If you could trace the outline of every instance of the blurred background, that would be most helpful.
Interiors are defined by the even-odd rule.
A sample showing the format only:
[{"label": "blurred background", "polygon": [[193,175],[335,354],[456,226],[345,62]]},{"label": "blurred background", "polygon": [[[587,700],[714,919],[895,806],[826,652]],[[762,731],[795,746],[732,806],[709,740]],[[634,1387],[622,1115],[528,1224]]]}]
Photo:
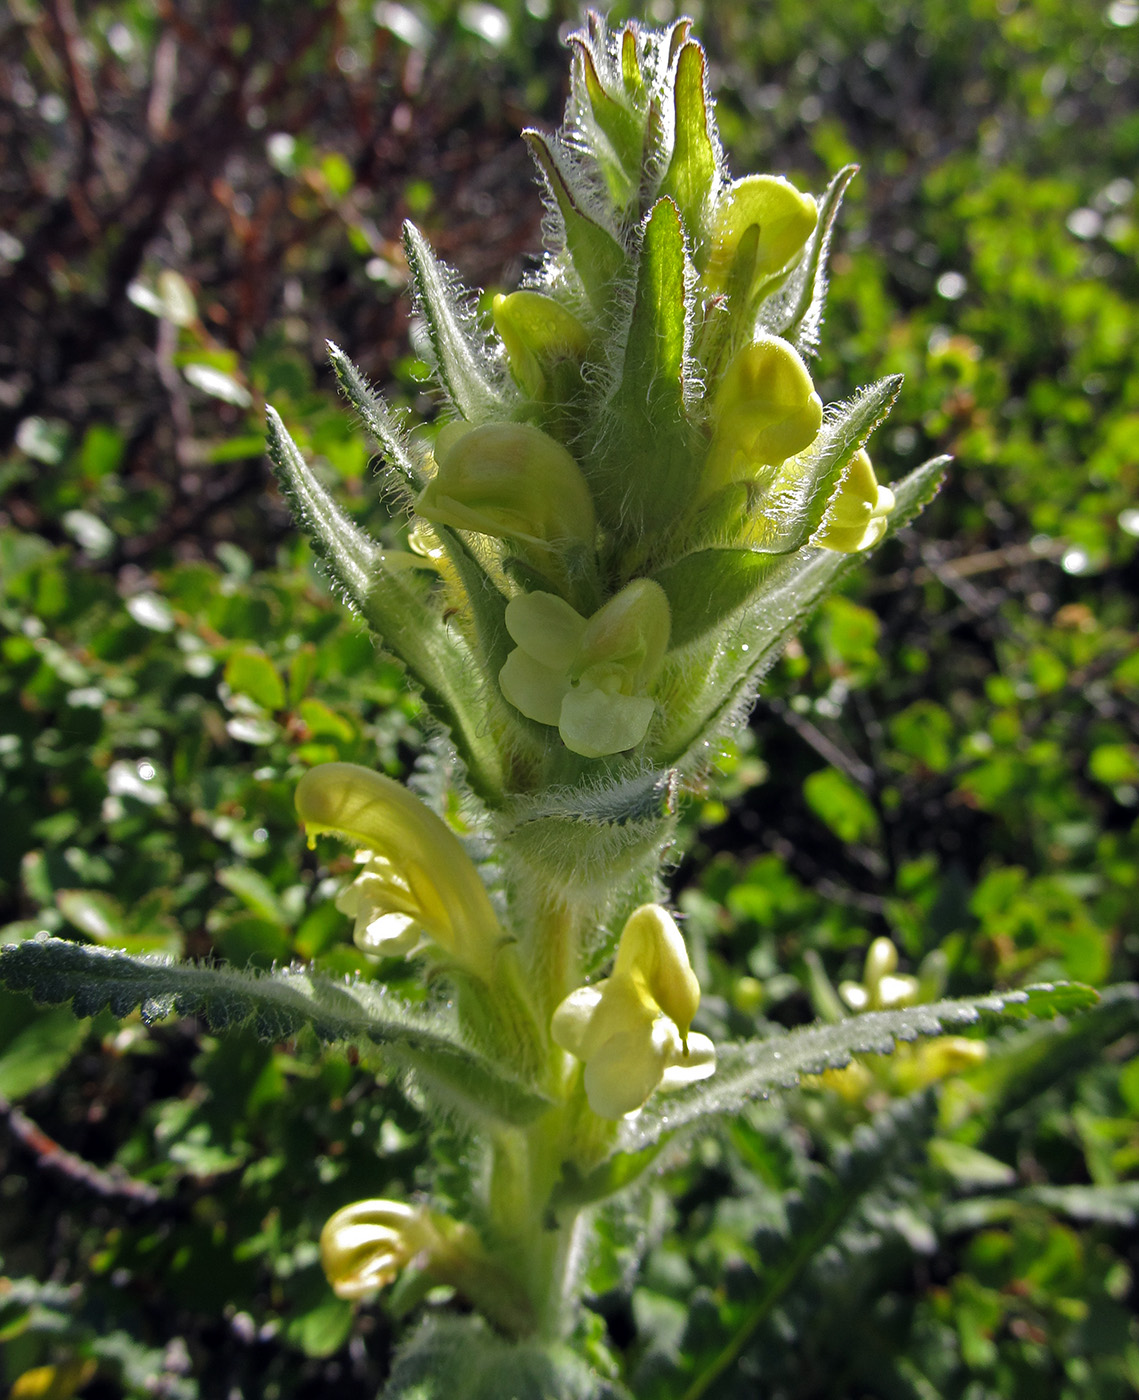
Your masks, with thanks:
[{"label": "blurred background", "polygon": [[[426,995],[406,964],[365,965],[331,899],[349,866],[306,851],[291,806],[296,776],[314,762],[345,758],[406,776],[425,744],[417,700],[327,591],[272,484],[262,448],[267,400],[362,523],[398,537],[374,483],[370,447],[338,400],[323,342],[340,344],[395,404],[430,422],[440,407],[414,346],[399,228],[411,217],[470,285],[509,291],[534,262],[543,213],[519,130],[560,121],[575,9],[556,0],[444,3],[7,0],[0,36],[0,941],[49,932],[117,947],[264,967],[296,958]],[[875,554],[784,655],[715,784],[691,796],[672,886],[705,987],[705,1028],[723,1037],[809,1021],[878,935],[950,995],[1067,976],[1105,987],[1134,977],[1139,956],[1139,259],[1139,4],[1134,0],[726,0],[682,8],[660,1],[610,12],[659,24],[687,12],[707,49],[721,135],[735,174],[772,170],[817,193],[844,163],[861,164],[840,219],[817,383],[825,402],[898,370],[907,384],[870,450],[885,481],[942,451],[957,459],[946,488],[913,528]],[[807,1089],[692,1147],[650,1184],[651,1235],[607,1216],[589,1281],[596,1333],[638,1396],[781,1396],[1115,1397],[1138,1393],[1139,1064],[1134,1002],[1119,994],[1085,1023],[996,1038],[988,1060],[920,1100],[933,1146],[858,1187],[828,1228],[841,1269],[785,1268],[777,1297],[762,1288],[783,1192],[808,1194],[856,1125],[907,1112],[934,1071]],[[314,1245],[326,1215],[356,1196],[414,1192],[427,1153],[466,1171],[462,1145],[429,1128],[375,1069],[308,1047],[209,1037],[192,1021],[85,1020],[0,995],[0,1372],[15,1396],[374,1396],[411,1295],[357,1312],[327,1292]]]}]

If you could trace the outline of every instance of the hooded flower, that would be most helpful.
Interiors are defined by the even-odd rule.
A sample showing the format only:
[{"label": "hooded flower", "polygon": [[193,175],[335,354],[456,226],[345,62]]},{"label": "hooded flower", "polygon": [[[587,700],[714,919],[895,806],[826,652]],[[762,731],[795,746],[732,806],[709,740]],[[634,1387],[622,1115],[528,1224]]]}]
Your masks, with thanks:
[{"label": "hooded flower", "polygon": [[311,839],[324,832],[336,832],[362,848],[356,855],[363,871],[338,900],[338,908],[356,919],[355,940],[366,952],[401,955],[414,949],[422,934],[457,964],[486,979],[503,934],[477,870],[453,832],[415,796],[398,783],[368,769],[349,763],[329,763],[316,767],[302,777],[296,791],[296,806]]},{"label": "hooded flower", "polygon": [[838,552],[853,553],[870,548],[881,541],[888,528],[888,518],[896,503],[893,491],[878,482],[869,456],[864,449],[859,449],[855,454],[847,471],[812,543]]},{"label": "hooded flower", "polygon": [[688,1030],[699,1004],[699,986],[690,965],[681,933],[668,912],[658,905],[645,905],[633,912],[623,929],[611,977],[574,991],[556,1008],[550,1029],[555,1042],[585,1064],[584,1085],[589,1105],[600,1118],[618,1119],[640,1107],[655,1089],[678,1086],[713,1074],[716,1050],[708,1037]]}]

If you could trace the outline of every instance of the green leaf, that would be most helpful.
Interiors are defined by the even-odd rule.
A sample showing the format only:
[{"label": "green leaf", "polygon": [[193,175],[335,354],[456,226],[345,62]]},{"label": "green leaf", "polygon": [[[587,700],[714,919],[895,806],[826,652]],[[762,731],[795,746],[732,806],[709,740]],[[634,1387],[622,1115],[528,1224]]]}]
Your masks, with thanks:
[{"label": "green leaf", "polygon": [[87,1029],[87,1022],[76,1018],[70,1011],[62,1008],[41,1013],[18,1033],[0,1052],[0,1097],[15,1102],[50,1083],[70,1062],[83,1040]]},{"label": "green leaf", "polygon": [[286,917],[273,887],[265,877],[248,865],[235,865],[220,869],[216,874],[217,881],[241,900],[242,904],[258,917],[278,926],[287,927],[290,921]]},{"label": "green leaf", "polygon": [[801,259],[782,287],[759,308],[758,326],[790,341],[804,356],[817,353],[827,291],[827,263],[834,226],[845,190],[858,170],[858,165],[847,165],[834,176],[821,202],[816,227],[808,241]]},{"label": "green leaf", "polygon": [[989,1188],[1011,1185],[1016,1179],[1016,1172],[1012,1167],[988,1154],[965,1144],[950,1139],[934,1138],[928,1145],[929,1160],[937,1167],[950,1175],[961,1185],[968,1188]]},{"label": "green leaf", "polygon": [[[678,1352],[662,1367],[633,1374],[638,1400],[695,1400],[740,1392],[723,1384],[766,1326],[793,1299],[806,1303],[808,1317],[817,1311],[817,1292],[840,1275],[849,1308],[850,1287],[865,1287],[867,1255],[883,1234],[882,1216],[896,1222],[903,1213],[887,1189],[920,1150],[933,1122],[932,1099],[926,1094],[893,1103],[834,1153],[833,1162],[807,1176],[801,1189],[786,1193],[758,1223],[750,1245],[762,1261],[757,1271],[740,1269],[731,1281],[728,1307],[711,1309],[698,1321],[693,1308]],[[785,1331],[775,1344],[786,1349]],[[920,1218],[916,1228],[929,1235]]]},{"label": "green leaf", "polygon": [[314,549],[348,604],[358,611],[363,611],[378,565],[380,550],[351,520],[316,477],[274,409],[267,406],[268,450],[279,485],[301,527],[309,534]]},{"label": "green leaf", "polygon": [[696,41],[688,41],[680,49],[675,78],[675,133],[673,155],[661,189],[662,194],[670,196],[679,208],[687,233],[698,249],[702,245],[706,232],[706,213],[718,170],[717,149],[712,137],[704,51]]},{"label": "green leaf", "polygon": [[548,1102],[465,1047],[441,1020],[405,1004],[370,983],[331,981],[307,972],[280,969],[262,975],[219,968],[171,962],[158,957],[139,957],[51,938],[38,938],[0,949],[0,984],[31,994],[39,1003],[70,1003],[77,1016],[93,1015],[106,1008],[120,1018],[138,1009],[147,1025],[173,1014],[199,1016],[216,1033],[249,1024],[263,1040],[287,1040],[309,1027],[321,1043],[375,1044],[395,1066],[411,1072],[421,1089],[442,1106],[475,1120],[496,1119],[522,1124],[541,1114]]},{"label": "green leaf", "polygon": [[210,396],[242,408],[249,408],[252,404],[252,394],[233,376],[211,364],[199,362],[192,362],[183,366],[183,374],[187,381]]},{"label": "green leaf", "polygon": [[825,768],[811,773],[804,781],[803,787],[807,805],[845,843],[874,841],[879,834],[879,821],[874,807],[860,788],[844,774],[833,768]]},{"label": "green leaf", "polygon": [[1027,989],[850,1017],[836,1024],[817,1024],[768,1039],[726,1045],[719,1051],[716,1073],[709,1079],[680,1090],[654,1096],[639,1114],[623,1123],[618,1145],[624,1151],[637,1151],[662,1135],[705,1118],[738,1112],[746,1102],[795,1085],[803,1075],[812,1075],[847,1065],[854,1054],[891,1054],[897,1043],[937,1035],[951,1027],[976,1024],[983,1014],[999,1014],[1019,1019],[1063,1015],[1094,1006],[1099,997],[1093,989],[1072,983],[1038,985]]},{"label": "green leaf", "polygon": [[479,329],[470,298],[453,273],[437,261],[422,234],[408,221],[404,226],[404,245],[415,288],[418,309],[424,318],[439,380],[464,420],[476,424],[509,418],[517,393],[503,365],[497,362],[488,346],[485,334]]},{"label": "green leaf", "polygon": [[103,944],[121,939],[126,934],[126,919],[121,905],[114,897],[104,891],[83,889],[61,889],[56,892],[55,898],[57,906],[69,923],[96,942]]},{"label": "green leaf", "polygon": [[339,347],[329,340],[326,347],[342,392],[360,415],[362,423],[379,447],[389,467],[400,479],[404,487],[416,493],[423,489],[426,479],[414,461],[399,423],[382,399],[371,387],[362,373]]},{"label": "green leaf", "polygon": [[253,647],[234,650],[227,660],[224,672],[224,680],[234,692],[248,697],[265,710],[274,711],[281,709],[285,703],[285,688],[275,666],[263,652]]}]

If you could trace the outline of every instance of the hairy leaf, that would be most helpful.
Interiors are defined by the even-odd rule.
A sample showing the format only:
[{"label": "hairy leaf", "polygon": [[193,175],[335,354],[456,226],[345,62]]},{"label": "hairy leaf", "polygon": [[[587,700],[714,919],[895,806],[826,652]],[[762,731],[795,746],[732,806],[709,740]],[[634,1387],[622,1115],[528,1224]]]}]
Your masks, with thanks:
[{"label": "hairy leaf", "polygon": [[382,552],[347,515],[319,481],[273,408],[267,407],[268,452],[279,484],[299,524],[310,537],[315,551],[347,602],[362,613]]},{"label": "hairy leaf", "polygon": [[548,1105],[543,1097],[507,1077],[464,1046],[440,1019],[419,1012],[369,982],[335,982],[294,968],[260,975],[221,967],[174,963],[158,957],[138,957],[49,937],[39,937],[0,949],[0,983],[48,1004],[68,1002],[77,1016],[90,1016],[107,1009],[120,1018],[138,1009],[147,1025],[173,1014],[200,1016],[214,1032],[249,1024],[260,1038],[273,1041],[291,1038],[308,1027],[322,1043],[375,1044],[397,1067],[412,1071],[420,1085],[446,1107],[478,1120],[489,1116],[518,1124],[532,1120]]},{"label": "hairy leaf", "polygon": [[416,227],[409,222],[404,224],[404,245],[415,286],[418,309],[424,317],[438,376],[458,412],[469,422],[477,424],[509,417],[509,407],[514,396],[509,376],[493,363],[486,339],[479,330],[469,298],[454,275],[436,260],[429,246]]},{"label": "hairy leaf", "polygon": [[851,1017],[836,1024],[819,1024],[766,1039],[724,1046],[719,1053],[716,1073],[710,1078],[670,1094],[657,1094],[640,1113],[624,1121],[619,1146],[626,1151],[638,1150],[664,1134],[705,1118],[737,1112],[746,1102],[795,1085],[801,1077],[845,1066],[856,1053],[890,1054],[898,1042],[940,1034],[951,1027],[975,1024],[985,1012],[1019,1019],[1063,1015],[1095,1005],[1098,998],[1095,990],[1073,983],[1040,985],[1025,989]]},{"label": "hairy leaf", "polygon": [[365,428],[380,448],[389,468],[397,474],[406,489],[418,493],[427,482],[410,454],[405,437],[396,419],[381,397],[368,383],[364,375],[338,346],[329,340],[326,347],[342,391],[359,414]]}]

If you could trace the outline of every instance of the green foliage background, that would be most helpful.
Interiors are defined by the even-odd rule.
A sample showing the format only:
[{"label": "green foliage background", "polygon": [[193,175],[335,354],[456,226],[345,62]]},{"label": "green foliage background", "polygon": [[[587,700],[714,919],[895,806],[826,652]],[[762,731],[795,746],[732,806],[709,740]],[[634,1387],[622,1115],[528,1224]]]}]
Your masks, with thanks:
[{"label": "green foliage background", "polygon": [[[408,334],[399,222],[411,214],[470,281],[510,290],[536,244],[540,210],[517,129],[558,120],[565,63],[556,4],[225,5],[20,3],[0,23],[7,161],[0,179],[0,792],[0,939],[15,943],[41,929],[110,946],[267,966],[294,958],[371,977],[330,900],[350,862],[326,866],[305,849],[291,806],[296,777],[314,762],[346,758],[407,777],[425,744],[415,699],[328,594],[270,485],[262,453],[262,401],[270,399],[360,519],[382,526],[365,443],[337,401],[322,340],[339,342],[397,402],[430,413]],[[719,124],[736,171],[775,170],[816,191],[848,159],[863,164],[844,207],[818,384],[824,400],[899,370],[907,386],[873,453],[885,480],[944,450],[958,458],[947,487],[914,529],[876,555],[819,614],[774,671],[744,742],[721,758],[724,781],[692,798],[673,889],[706,994],[701,1028],[724,1036],[810,1020],[820,976],[857,977],[870,938],[891,935],[910,967],[943,966],[951,995],[1063,976],[1106,986],[1136,977],[1139,776],[1139,359],[1134,328],[1139,310],[1139,14],[1133,0],[892,0],[687,6],[710,55]],[[607,1215],[590,1279],[597,1338],[606,1334],[637,1397],[752,1395],[914,1397],[1126,1396],[1139,1389],[1134,1280],[1139,1153],[1136,1001],[1117,992],[1086,1018],[998,1036],[982,1066],[916,1096],[903,1059],[851,1098],[815,1087],[765,1104],[661,1166],[646,1238]],[[462,1147],[425,1126],[376,1067],[300,1045],[211,1038],[197,1024],[86,1021],[0,996],[0,1089],[11,1130],[0,1143],[0,1383],[76,1355],[98,1363],[82,1394],[201,1396],[373,1395],[388,1372],[400,1318],[421,1301],[400,1293],[359,1312],[330,1295],[315,1258],[320,1224],[348,1199],[414,1192],[429,1151],[463,1173]],[[408,998],[425,996],[406,965],[378,969]]]}]

